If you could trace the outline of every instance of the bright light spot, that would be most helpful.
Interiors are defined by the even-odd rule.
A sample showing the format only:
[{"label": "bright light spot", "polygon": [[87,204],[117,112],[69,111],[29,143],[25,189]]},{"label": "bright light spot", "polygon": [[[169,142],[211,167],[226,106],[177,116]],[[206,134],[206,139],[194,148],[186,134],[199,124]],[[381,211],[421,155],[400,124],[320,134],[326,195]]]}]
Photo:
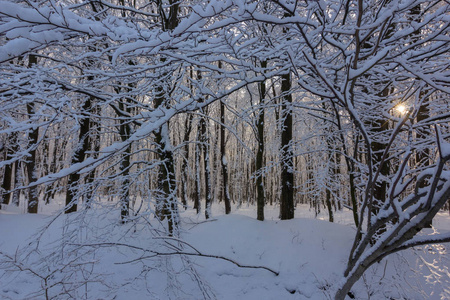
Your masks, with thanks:
[{"label": "bright light spot", "polygon": [[396,108],[397,112],[398,112],[403,115],[404,114],[407,112],[407,107],[405,105],[401,104],[397,105]]}]

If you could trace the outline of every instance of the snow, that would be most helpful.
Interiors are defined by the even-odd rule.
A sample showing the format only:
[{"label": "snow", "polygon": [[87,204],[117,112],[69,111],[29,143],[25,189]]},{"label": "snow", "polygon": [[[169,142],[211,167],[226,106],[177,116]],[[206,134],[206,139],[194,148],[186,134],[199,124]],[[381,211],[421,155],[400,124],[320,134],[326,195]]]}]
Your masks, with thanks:
[{"label": "snow", "polygon": [[349,79],[352,80],[364,74],[370,69],[379,63],[379,61],[383,59],[388,54],[391,49],[390,47],[386,47],[380,51],[373,57],[365,62],[362,66],[357,69],[349,69]]},{"label": "snow", "polygon": [[450,143],[446,143],[445,141],[440,141],[440,151],[442,159],[446,160],[450,160]]},{"label": "snow", "polygon": [[[53,205],[42,205],[39,215],[21,214],[21,209],[9,206],[0,211],[0,252],[11,257],[24,258],[26,253],[31,255],[25,260],[21,260],[21,268],[29,267],[43,278],[29,272],[11,272],[14,268],[5,263],[5,257],[0,254],[0,299],[44,299],[44,274],[51,274],[47,279],[49,296],[59,300],[74,297],[78,299],[201,299],[206,295],[213,299],[331,299],[337,284],[341,279],[354,234],[350,211],[336,212],[335,217],[337,224],[326,222],[327,214],[319,214],[318,219],[313,219],[314,211],[310,211],[308,206],[299,205],[296,210],[296,218],[288,221],[278,221],[278,207],[269,206],[265,208],[266,221],[262,222],[255,219],[256,207],[249,205],[234,207],[231,215],[223,215],[224,209],[218,202],[212,205],[214,219],[205,220],[202,214],[196,215],[193,209],[181,212],[182,230],[178,240],[154,234],[160,225],[156,220],[148,217],[153,226],[151,230],[142,223],[119,225],[118,211],[110,211],[104,208],[68,216],[64,215],[54,218],[53,213],[59,208],[57,200]],[[446,299],[450,296],[449,255],[446,249],[449,245],[436,245],[416,248],[392,255],[372,267],[354,287],[352,291],[358,299]],[[175,255],[152,257],[155,252],[170,252],[169,243],[175,245],[186,253],[219,256],[229,259],[241,265],[265,267],[277,272],[278,276],[264,268],[243,268],[223,259],[190,255]],[[450,232],[450,218],[447,211],[438,214],[434,224],[437,232]],[[60,294],[63,278],[67,281],[90,281],[77,290],[72,286],[65,286],[66,292]],[[28,245],[36,247],[32,240],[41,235],[39,251],[25,251]],[[83,254],[82,259],[78,258],[79,266],[63,267],[76,256]],[[75,244],[92,245],[78,248]]]},{"label": "snow", "polygon": [[11,58],[17,56],[21,55],[29,51],[38,46],[39,46],[39,43],[33,42],[27,39],[23,38],[18,38],[8,42],[3,46],[0,49],[0,61],[6,61]]},{"label": "snow", "polygon": [[226,166],[228,165],[228,161],[225,154],[224,156],[223,154],[222,159],[222,163],[225,167]]}]

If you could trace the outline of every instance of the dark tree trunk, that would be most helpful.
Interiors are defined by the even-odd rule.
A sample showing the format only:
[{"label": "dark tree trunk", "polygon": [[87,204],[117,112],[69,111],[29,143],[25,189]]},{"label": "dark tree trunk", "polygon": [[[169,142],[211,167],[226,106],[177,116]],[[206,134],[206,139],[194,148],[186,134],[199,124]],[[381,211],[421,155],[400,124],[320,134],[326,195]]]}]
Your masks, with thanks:
[{"label": "dark tree trunk", "polygon": [[206,123],[205,117],[200,119],[200,141],[203,153],[204,167],[205,192],[205,219],[209,219],[211,215],[211,207],[212,197],[211,193],[210,172],[211,170],[210,166],[210,162],[208,142]]},{"label": "dark tree trunk", "polygon": [[[36,150],[39,134],[39,128],[34,128],[29,132],[28,137],[28,141],[30,148],[29,155],[26,160],[26,168],[29,185],[37,180],[36,159]],[[33,186],[28,188],[28,213],[37,213],[38,209],[38,203],[39,199],[38,190],[37,186]],[[35,110],[34,103],[28,103],[27,106],[27,111],[30,117],[35,114]]]},{"label": "dark tree trunk", "polygon": [[[427,147],[419,150],[416,154],[416,164],[422,167],[428,167],[430,164],[430,149]],[[430,117],[429,102],[427,98],[424,98],[422,104],[418,110],[417,117],[416,119],[417,123],[424,121]],[[431,135],[431,129],[429,125],[423,125],[422,127],[418,128],[416,132],[417,132],[416,136],[417,140],[424,140]],[[418,188],[424,188],[426,185],[426,181],[418,182]],[[427,225],[426,223],[426,228],[432,228],[432,219]],[[424,93],[420,93],[420,97],[426,97]]]},{"label": "dark tree trunk", "polygon": [[[11,198],[12,198],[11,187],[13,183],[13,177],[14,167],[13,169],[14,164],[7,164],[5,168],[3,179],[1,187],[1,193],[0,203],[6,205],[10,204]],[[17,152],[17,133],[12,133],[9,138],[5,147],[6,156],[6,160],[12,159],[15,152]],[[0,207],[1,210],[1,204]]]},{"label": "dark tree trunk", "polygon": [[[36,156],[36,150],[38,141],[39,133],[39,127],[30,129],[28,136],[28,148],[30,149],[29,154],[26,160],[26,168],[28,180],[28,184],[31,184],[37,181]],[[28,213],[38,213],[38,203],[39,199],[38,190],[37,186],[33,186],[28,188],[28,203],[27,207]],[[35,109],[35,102],[31,102],[27,104],[27,112],[30,119],[36,114]],[[33,55],[29,55],[29,60],[28,67],[31,68],[37,64],[37,57]]]},{"label": "dark tree trunk", "polygon": [[[340,186],[340,182],[341,166],[341,156],[338,145],[335,145],[335,151],[336,149],[335,156],[335,164],[333,168],[333,173],[336,179],[337,179],[338,185],[335,191],[338,200],[333,203],[336,211],[336,209],[340,211],[342,209],[342,205],[341,201],[339,201],[341,193]],[[337,139],[335,142],[338,143]]]},{"label": "dark tree trunk", "polygon": [[[129,175],[131,163],[131,142],[122,155],[120,166],[120,171],[122,179],[119,200],[121,212],[121,219],[122,223],[126,223],[128,221],[130,205],[130,184]],[[123,122],[119,127],[121,140],[124,142],[128,140],[131,134],[131,128],[130,124]],[[122,106],[121,109],[125,109]]]},{"label": "dark tree trunk", "polygon": [[14,189],[15,189],[12,195],[12,202],[17,206],[19,206],[20,200],[21,191],[22,190],[18,189],[21,185],[23,185],[22,171],[21,168],[22,163],[19,161],[15,161],[14,164],[14,174],[15,172],[14,181]]},{"label": "dark tree trunk", "polygon": [[281,90],[282,104],[281,108],[282,112],[281,147],[281,185],[280,208],[280,220],[294,219],[294,171],[292,146],[291,143],[293,134],[292,133],[293,128],[292,103],[292,96],[290,92],[291,86],[291,75],[290,72],[281,76]]},{"label": "dark tree trunk", "polygon": [[[257,199],[257,220],[264,221],[265,194],[263,176],[263,166],[264,144],[264,124],[265,114],[264,103],[264,99],[266,95],[266,85],[265,81],[259,84],[259,99],[260,97],[259,106],[259,114],[257,124],[257,138],[258,146],[256,158],[256,167],[257,177],[256,181]],[[261,65],[263,69],[267,67],[267,62],[262,60]]]},{"label": "dark tree trunk", "polygon": [[[372,151],[372,162],[375,169],[380,169],[378,180],[372,184],[372,199],[369,203],[369,210],[371,214],[375,216],[378,215],[380,208],[386,203],[387,197],[388,183],[386,179],[389,174],[390,166],[390,162],[386,159],[382,159],[387,146],[387,139],[383,136],[389,129],[389,123],[387,119],[382,117],[377,116],[370,126],[372,126],[371,131],[375,139],[370,146]],[[385,88],[379,95],[382,100],[389,96],[390,91],[389,88]],[[381,227],[379,233],[384,231],[386,227]],[[375,243],[375,239],[370,242]]]},{"label": "dark tree trunk", "polygon": [[[79,126],[80,126],[77,145],[71,161],[71,165],[85,161],[86,153],[89,148],[90,117],[89,116],[92,106],[92,99],[88,97],[85,101],[82,108],[82,117],[79,121]],[[77,212],[78,192],[80,184],[80,174],[76,173],[73,173],[69,175],[67,188],[66,193],[66,198],[65,205],[66,203],[65,213]]]},{"label": "dark tree trunk", "polygon": [[[67,139],[63,139],[60,143],[58,140],[55,140],[53,152],[53,159],[50,167],[51,173],[55,173],[62,169],[62,163],[60,163],[65,161],[64,153],[68,142],[68,140]],[[50,194],[49,198],[54,199],[55,196],[58,190],[57,185],[58,187],[58,182],[54,182],[46,187],[46,193],[49,192]]]},{"label": "dark tree trunk", "polygon": [[[387,144],[388,137],[386,135],[389,129],[389,119],[385,118],[382,111],[376,111],[377,115],[372,116],[373,120],[369,126],[372,137],[372,144],[370,145],[372,152],[372,157],[367,158],[372,160],[373,169],[379,169],[378,181],[372,183],[371,200],[369,203],[369,212],[373,215],[377,215],[380,209],[386,202],[387,196],[386,194],[389,187],[386,179],[389,174],[390,166],[390,161],[382,158],[388,145]],[[374,84],[374,86],[383,87],[377,95],[381,102],[388,100],[392,90],[390,81],[382,81]],[[390,24],[383,38],[390,38],[394,31],[395,24]],[[361,44],[362,49],[369,49],[373,46],[366,41]],[[384,230],[384,228],[380,228],[380,232]],[[370,214],[368,220],[370,223]]]},{"label": "dark tree trunk", "polygon": [[161,165],[159,171],[158,180],[159,190],[156,207],[156,215],[162,220],[167,218],[168,224],[169,235],[173,235],[178,225],[178,210],[177,201],[175,193],[176,182],[175,177],[173,154],[171,147],[168,143],[169,136],[168,135],[168,124],[164,124],[159,131],[155,133],[155,140],[158,145],[158,153],[161,160]]},{"label": "dark tree trunk", "polygon": [[[178,214],[177,199],[175,194],[176,190],[176,185],[174,163],[173,154],[170,142],[169,132],[169,124],[165,122],[158,131],[155,132],[155,141],[158,146],[157,148],[157,152],[161,162],[158,175],[158,194],[156,198],[156,214],[161,220],[168,219],[168,225],[169,235],[173,235],[174,231],[178,224]],[[158,87],[155,99],[155,107],[159,107],[165,104],[166,95],[162,87]]]},{"label": "dark tree trunk", "polygon": [[223,195],[225,206],[225,213],[228,214],[231,212],[231,202],[229,194],[228,179],[228,162],[226,157],[225,146],[225,124],[225,106],[222,101],[220,104],[220,120],[222,125],[220,127],[220,152],[222,172],[223,180],[222,185],[223,191]]},{"label": "dark tree trunk", "polygon": [[[51,158],[52,156],[50,152],[50,145],[51,141],[49,140],[45,140],[44,143],[43,151],[42,156],[43,162],[42,173],[43,171],[45,175],[51,174],[50,168],[51,164]],[[47,185],[44,190],[43,201],[46,205],[49,204],[49,199],[50,193],[47,192],[51,189],[51,184]]]},{"label": "dark tree trunk", "polygon": [[358,203],[356,195],[356,191],[355,180],[354,171],[353,173],[354,168],[352,168],[349,172],[350,193],[350,197],[352,206],[352,211],[355,224],[355,225],[357,229],[359,225],[358,208]]},{"label": "dark tree trunk", "polygon": [[192,122],[193,114],[189,114],[186,116],[185,125],[186,131],[185,131],[183,140],[184,146],[184,155],[182,164],[181,169],[181,181],[182,179],[181,188],[181,200],[183,205],[186,210],[187,208],[187,194],[188,196],[187,187],[188,177],[187,170],[189,159],[189,137],[192,130]]},{"label": "dark tree trunk", "polygon": [[[209,142],[207,133],[207,129],[206,116],[202,116],[199,121],[198,129],[199,133],[199,141],[201,151],[203,155],[203,165],[204,169],[203,172],[204,176],[205,194],[205,218],[209,219],[211,215],[211,209],[212,199],[211,184],[210,179],[211,171],[209,151]],[[202,76],[200,71],[197,71],[197,80],[200,81],[202,80]],[[207,111],[206,108],[200,111],[206,115],[207,115]],[[201,103],[204,100],[200,100]]]},{"label": "dark tree trunk", "polygon": [[[419,97],[424,98],[419,100],[421,104],[418,110],[416,121],[418,123],[424,121],[430,117],[429,100],[424,87],[422,91],[419,93]],[[416,152],[416,163],[422,167],[428,167],[430,164],[430,151],[428,147],[425,147]],[[416,137],[418,141],[423,140],[430,136],[431,132],[430,125],[427,124],[422,126],[417,129]],[[421,11],[420,4],[411,9],[411,20],[415,22],[421,22],[420,17]],[[420,30],[418,30],[413,33],[412,41],[417,42],[420,38]],[[419,183],[419,188],[425,187],[425,181]],[[432,227],[432,221],[425,227],[430,228]]]},{"label": "dark tree trunk", "polygon": [[[97,157],[100,150],[100,127],[97,120],[91,117],[91,131],[90,138],[89,147],[88,151],[92,152],[95,159]],[[85,194],[84,202],[86,208],[90,208],[94,195],[95,185],[94,187],[95,175],[96,171],[94,167],[88,174],[86,178],[87,190]],[[93,110],[97,114],[99,114],[98,109],[94,108]]]},{"label": "dark tree trunk", "polygon": [[[339,188],[336,188],[335,184],[338,167],[337,166],[337,154],[336,144],[336,140],[334,136],[330,136],[326,138],[327,146],[327,152],[329,164],[328,169],[328,173],[332,180],[328,181],[332,183],[328,186],[326,186],[325,197],[325,202],[327,209],[329,217],[329,222],[334,222],[333,199],[332,192],[335,194]],[[324,103],[322,108],[326,111],[328,111],[329,107]],[[334,126],[333,123],[329,125]],[[327,125],[327,122],[324,124]]]},{"label": "dark tree trunk", "polygon": [[[178,225],[178,206],[176,194],[176,186],[175,171],[173,155],[169,133],[169,124],[165,122],[155,134],[155,142],[158,144],[157,151],[161,161],[158,178],[159,190],[159,194],[156,205],[156,215],[161,219],[168,218],[168,225],[169,235],[173,235]],[[158,0],[157,3],[163,31],[172,31],[178,24],[178,12],[180,3],[174,0],[169,1],[168,12],[164,7],[163,1]],[[154,103],[155,108],[164,106],[169,99],[169,96],[162,85],[156,88]],[[162,79],[169,75],[162,71],[161,78]],[[160,61],[166,61],[163,56]]]},{"label": "dark tree trunk", "polygon": [[332,197],[331,198],[331,193],[329,189],[327,189],[326,192],[326,204],[329,216],[329,222],[334,222],[334,218],[333,209],[331,201]]},{"label": "dark tree trunk", "polygon": [[[10,190],[11,192],[11,187],[13,175],[13,169],[11,164],[9,164],[5,166],[5,168],[2,185],[1,188],[1,204],[3,204],[7,205],[10,203],[11,195]],[[1,210],[1,206],[0,204],[0,208]],[[9,155],[9,150],[8,153]]]},{"label": "dark tree trunk", "polygon": [[[382,175],[380,181],[376,182],[373,191],[373,197],[372,208],[371,210],[374,215],[378,214],[379,209],[386,201],[387,181],[383,178],[389,174],[389,165],[388,161],[382,161],[382,157],[387,145],[385,142],[379,141],[374,141],[371,146],[373,154],[373,161],[375,167],[379,167],[379,164],[382,163],[381,168],[380,175]],[[388,123],[386,119],[377,119],[373,124],[372,132],[377,135],[387,131],[388,129]]]},{"label": "dark tree trunk", "polygon": [[195,146],[195,164],[194,168],[195,174],[195,182],[194,203],[194,209],[196,209],[197,214],[199,214],[201,210],[201,200],[200,202],[201,197],[201,193],[200,174],[200,146],[198,142],[200,138],[200,134],[198,130],[197,135],[197,142]]}]

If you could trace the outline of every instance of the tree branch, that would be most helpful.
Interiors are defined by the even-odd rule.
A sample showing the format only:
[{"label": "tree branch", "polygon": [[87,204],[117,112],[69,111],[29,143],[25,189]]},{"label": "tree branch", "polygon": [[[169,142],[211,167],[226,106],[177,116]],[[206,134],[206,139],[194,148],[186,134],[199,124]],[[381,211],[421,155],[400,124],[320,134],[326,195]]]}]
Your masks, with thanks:
[{"label": "tree branch", "polygon": [[227,261],[241,268],[258,269],[263,269],[268,271],[272,273],[277,277],[280,273],[268,267],[264,266],[245,265],[225,256],[208,254],[202,253],[192,247],[196,251],[195,253],[182,251],[164,252],[146,249],[141,247],[122,243],[98,243],[96,244],[70,244],[75,246],[84,247],[108,247],[117,246],[129,248],[146,252],[152,253],[152,255],[144,256],[131,260],[114,264],[126,264],[130,263],[159,256],[171,256],[176,255],[195,256],[200,257],[213,258],[222,260]]}]

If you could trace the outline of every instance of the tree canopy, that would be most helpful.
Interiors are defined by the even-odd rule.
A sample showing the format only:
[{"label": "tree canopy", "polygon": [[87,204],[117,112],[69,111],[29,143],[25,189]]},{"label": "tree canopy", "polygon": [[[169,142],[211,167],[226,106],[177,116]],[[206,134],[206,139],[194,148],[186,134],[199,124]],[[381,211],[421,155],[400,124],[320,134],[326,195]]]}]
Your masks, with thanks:
[{"label": "tree canopy", "polygon": [[[207,199],[206,210],[215,198],[244,202],[258,200],[258,219],[263,220],[263,203],[279,203],[281,219],[292,218],[295,203],[308,202],[318,210],[325,205],[332,221],[332,211],[344,207],[352,209],[357,230],[343,284],[336,293],[336,299],[344,299],[353,284],[370,265],[391,253],[420,244],[450,241],[450,236],[429,236],[417,235],[448,202],[450,195],[450,157],[449,2],[439,0],[349,1],[214,0],[210,1],[70,0],[0,1],[0,131],[3,159],[0,164],[3,169],[2,202],[8,205],[11,193],[26,189],[29,212],[37,212],[39,196],[65,192],[65,214],[104,206],[106,197],[121,211],[121,222],[131,222],[153,213],[167,222],[168,235],[177,235],[179,198],[194,200],[199,210],[201,198]],[[22,164],[27,171],[20,174]]]}]

